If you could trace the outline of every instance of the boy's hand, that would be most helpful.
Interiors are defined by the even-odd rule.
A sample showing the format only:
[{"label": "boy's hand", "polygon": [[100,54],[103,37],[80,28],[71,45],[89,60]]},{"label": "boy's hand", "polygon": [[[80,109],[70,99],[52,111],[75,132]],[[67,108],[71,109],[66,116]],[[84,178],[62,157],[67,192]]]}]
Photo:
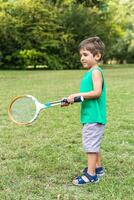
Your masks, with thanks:
[{"label": "boy's hand", "polygon": [[68,98],[63,98],[61,103],[61,107],[67,106],[74,103],[75,102],[79,102],[83,101],[83,97],[79,95],[81,94],[79,93],[75,94],[70,95]]},{"label": "boy's hand", "polygon": [[67,98],[63,98],[61,103],[61,107],[68,106],[69,106],[70,103],[69,103]]},{"label": "boy's hand", "polygon": [[72,104],[74,103],[74,99],[75,95],[70,95],[67,99],[68,102]]}]

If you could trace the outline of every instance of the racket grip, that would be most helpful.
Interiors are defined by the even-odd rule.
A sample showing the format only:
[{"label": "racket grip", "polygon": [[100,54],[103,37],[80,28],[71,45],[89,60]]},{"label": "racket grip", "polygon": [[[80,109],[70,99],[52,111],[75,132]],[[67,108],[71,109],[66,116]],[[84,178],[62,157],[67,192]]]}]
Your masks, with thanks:
[{"label": "racket grip", "polygon": [[[80,102],[84,101],[84,98],[81,96],[76,96],[78,97],[74,97],[74,103]],[[66,106],[70,104],[70,102],[68,102],[67,98],[64,98],[61,102],[61,106]]]},{"label": "racket grip", "polygon": [[79,102],[83,102],[84,100],[85,99],[81,96],[78,96],[74,98],[74,102],[77,102],[75,103]]},{"label": "racket grip", "polygon": [[63,104],[68,104],[69,102],[68,103],[67,98],[65,98],[60,102]]}]

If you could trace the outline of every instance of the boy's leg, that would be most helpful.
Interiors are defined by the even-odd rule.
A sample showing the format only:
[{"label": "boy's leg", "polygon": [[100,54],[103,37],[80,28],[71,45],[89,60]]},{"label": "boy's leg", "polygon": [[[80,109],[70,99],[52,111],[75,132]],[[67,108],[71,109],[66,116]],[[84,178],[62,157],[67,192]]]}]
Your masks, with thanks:
[{"label": "boy's leg", "polygon": [[96,173],[96,167],[97,157],[97,153],[87,153],[88,165],[88,173],[92,176],[94,176]]},{"label": "boy's leg", "polygon": [[102,167],[101,160],[101,153],[99,152],[97,153],[96,164],[96,168],[101,167]]},{"label": "boy's leg", "polygon": [[[96,153],[96,165],[95,165],[95,168],[97,168],[95,169],[96,172],[96,169],[97,169],[97,172],[98,172],[98,170],[102,170],[104,168],[102,167],[102,163],[101,163],[101,153],[99,152]],[[89,164],[87,166],[89,166],[89,167],[87,167],[83,169],[83,172],[85,172],[88,171],[88,168],[90,169],[90,171],[94,171],[92,170],[92,167],[90,168]],[[91,161],[90,161],[90,157],[92,157],[89,155],[89,158],[87,159],[88,160],[88,163],[92,162],[92,161],[95,162],[91,159]],[[90,154],[90,153],[87,153],[87,157],[88,157],[88,154]],[[93,155],[92,156],[94,157]],[[92,153],[93,154],[93,153]],[[91,164],[92,165],[92,164]]]},{"label": "boy's leg", "polygon": [[105,173],[105,171],[103,167],[102,168],[101,158],[101,154],[99,151],[97,154],[96,168],[96,174],[99,176],[103,176]]},{"label": "boy's leg", "polygon": [[97,154],[95,153],[87,153],[88,163],[88,170],[84,172],[82,176],[79,176],[74,179],[73,182],[74,185],[81,185],[91,183],[95,183],[99,182],[99,178],[96,174],[96,162]]}]

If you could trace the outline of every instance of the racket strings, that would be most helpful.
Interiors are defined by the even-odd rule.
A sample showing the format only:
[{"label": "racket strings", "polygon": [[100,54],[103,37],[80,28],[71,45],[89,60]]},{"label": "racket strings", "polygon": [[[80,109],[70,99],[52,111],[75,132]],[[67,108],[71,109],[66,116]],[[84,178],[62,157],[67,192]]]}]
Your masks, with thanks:
[{"label": "racket strings", "polygon": [[33,99],[26,96],[23,97],[19,98],[13,102],[11,107],[10,112],[12,116],[12,117],[16,122],[21,123],[27,123],[31,122],[34,118],[36,114],[36,107],[35,102],[32,100]]}]

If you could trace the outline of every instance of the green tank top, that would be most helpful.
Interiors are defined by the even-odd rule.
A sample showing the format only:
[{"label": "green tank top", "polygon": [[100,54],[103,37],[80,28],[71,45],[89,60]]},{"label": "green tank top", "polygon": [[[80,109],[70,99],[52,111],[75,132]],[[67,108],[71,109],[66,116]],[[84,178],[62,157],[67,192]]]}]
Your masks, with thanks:
[{"label": "green tank top", "polygon": [[102,75],[103,83],[102,88],[102,92],[100,97],[96,99],[88,99],[84,100],[81,104],[81,123],[99,123],[106,124],[106,87],[104,78],[102,70],[100,67],[95,67],[97,68],[92,68],[86,73],[85,74],[82,79],[80,86],[80,92],[89,92],[93,90],[93,86],[92,75],[93,70],[97,70],[96,69],[100,71]]}]

